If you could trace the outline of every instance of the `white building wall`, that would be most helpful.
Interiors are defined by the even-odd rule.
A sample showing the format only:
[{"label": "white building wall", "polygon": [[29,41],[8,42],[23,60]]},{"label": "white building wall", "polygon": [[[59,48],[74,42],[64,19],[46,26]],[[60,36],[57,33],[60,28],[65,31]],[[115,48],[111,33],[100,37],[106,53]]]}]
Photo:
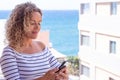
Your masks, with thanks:
[{"label": "white building wall", "polygon": [[[83,75],[80,75],[80,80],[109,80],[109,76],[110,77],[116,80],[120,80],[120,69],[119,71],[120,63],[120,32],[118,28],[119,28],[120,24],[120,6],[119,4],[117,10],[117,15],[111,15],[109,9],[110,11],[110,2],[120,2],[120,0],[80,0],[80,3],[90,3],[90,13],[88,14],[80,14],[79,19],[80,19],[78,24],[78,28],[80,32],[79,35],[84,34],[84,30],[85,32],[87,31],[90,37],[90,46],[81,46],[80,44],[80,50],[78,54],[79,54],[80,60],[80,64],[83,64],[89,67],[90,69],[90,77],[87,77]],[[110,54],[109,51],[109,41],[111,40],[116,41],[117,45],[116,46],[116,54]],[[96,14],[96,7],[95,7],[97,3],[103,4],[104,2],[106,3],[107,1],[107,5],[102,6],[98,6],[99,8],[98,10],[99,14],[100,15]],[[84,64],[86,63],[89,63],[89,65]],[[79,40],[80,42],[80,39]]]},{"label": "white building wall", "polygon": [[120,58],[120,48],[119,50],[120,46],[120,36],[115,36],[102,34],[96,34],[96,45],[97,43],[96,48],[97,51],[107,55],[110,55],[110,50],[109,52],[110,48],[109,50],[110,44],[109,46],[109,41],[116,41],[117,45],[116,43],[116,53],[114,55]]},{"label": "white building wall", "polygon": [[96,10],[97,15],[110,15],[110,3],[98,3],[95,5],[97,5],[96,7],[97,9],[96,8],[97,12]]},{"label": "white building wall", "polygon": [[[120,58],[110,55],[107,55],[102,53],[102,54],[100,53],[91,51],[91,49],[85,49],[85,48],[84,46],[84,50],[82,46],[81,49],[79,56],[80,56],[80,64],[83,65],[84,65],[90,68],[90,75],[91,76],[87,77],[83,75],[80,75],[80,80],[108,80],[109,77],[111,77],[115,79],[115,80],[119,80],[120,76],[120,69],[119,71],[120,63]],[[81,70],[80,71],[81,73]]]},{"label": "white building wall", "polygon": [[118,4],[117,12],[118,10],[117,14],[120,15],[120,1]]},{"label": "white building wall", "polygon": [[109,80],[110,77],[116,80],[120,80],[120,77],[112,73],[111,73],[108,71],[98,68],[96,68],[96,80]]}]

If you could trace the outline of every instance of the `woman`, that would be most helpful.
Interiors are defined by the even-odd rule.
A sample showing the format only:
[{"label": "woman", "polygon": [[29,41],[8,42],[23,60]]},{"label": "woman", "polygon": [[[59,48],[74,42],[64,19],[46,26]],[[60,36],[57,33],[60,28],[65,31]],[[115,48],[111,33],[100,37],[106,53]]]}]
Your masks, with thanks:
[{"label": "woman", "polygon": [[6,38],[9,45],[8,46],[4,48],[0,61],[3,74],[6,80],[68,80],[68,76],[66,68],[63,68],[60,72],[56,73],[60,64],[45,45],[41,42],[36,41],[32,41],[37,37],[38,32],[40,31],[42,18],[42,13],[40,9],[34,4],[29,2],[25,3],[23,3],[16,6],[13,10],[6,24]]}]

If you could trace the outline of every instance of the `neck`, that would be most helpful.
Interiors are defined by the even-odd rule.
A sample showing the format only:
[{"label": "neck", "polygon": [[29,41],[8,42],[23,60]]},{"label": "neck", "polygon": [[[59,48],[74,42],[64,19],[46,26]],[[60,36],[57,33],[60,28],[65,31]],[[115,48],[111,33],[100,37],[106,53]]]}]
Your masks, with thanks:
[{"label": "neck", "polygon": [[24,43],[25,43],[24,47],[28,48],[26,47],[32,47],[33,41],[32,43],[32,39],[28,39],[30,40],[25,40]]}]

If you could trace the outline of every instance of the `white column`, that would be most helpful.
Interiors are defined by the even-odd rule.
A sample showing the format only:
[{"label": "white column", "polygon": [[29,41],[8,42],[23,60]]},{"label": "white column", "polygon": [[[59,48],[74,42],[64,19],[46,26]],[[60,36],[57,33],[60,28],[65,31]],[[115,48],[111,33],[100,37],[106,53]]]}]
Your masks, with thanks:
[{"label": "white column", "polygon": [[95,79],[96,77],[95,67],[94,63],[91,63],[90,68],[90,80],[97,80]]}]

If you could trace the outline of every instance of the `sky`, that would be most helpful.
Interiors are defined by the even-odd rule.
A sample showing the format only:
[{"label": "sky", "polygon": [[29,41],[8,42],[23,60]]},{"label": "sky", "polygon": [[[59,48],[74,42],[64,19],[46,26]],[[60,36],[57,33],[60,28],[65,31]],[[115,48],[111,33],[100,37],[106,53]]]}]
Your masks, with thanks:
[{"label": "sky", "polygon": [[36,4],[40,9],[45,10],[78,10],[79,8],[79,0],[2,0],[0,3],[0,10],[10,10],[14,8],[15,6],[16,5],[23,2],[30,1]]}]

